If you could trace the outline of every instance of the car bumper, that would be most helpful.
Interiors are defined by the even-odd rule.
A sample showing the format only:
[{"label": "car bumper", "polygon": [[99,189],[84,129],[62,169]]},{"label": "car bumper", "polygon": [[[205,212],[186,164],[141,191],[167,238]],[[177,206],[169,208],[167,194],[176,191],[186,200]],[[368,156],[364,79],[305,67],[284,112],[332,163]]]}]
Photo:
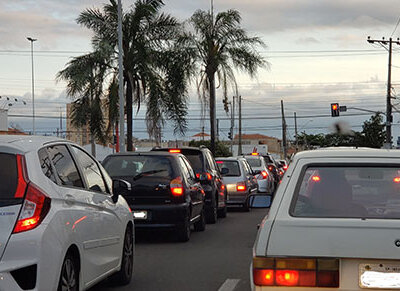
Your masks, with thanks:
[{"label": "car bumper", "polygon": [[147,215],[146,219],[135,219],[135,228],[139,229],[164,228],[172,228],[181,225],[189,214],[189,203],[180,203],[182,204],[158,205],[132,205],[130,206],[133,213],[137,212],[146,211]]}]

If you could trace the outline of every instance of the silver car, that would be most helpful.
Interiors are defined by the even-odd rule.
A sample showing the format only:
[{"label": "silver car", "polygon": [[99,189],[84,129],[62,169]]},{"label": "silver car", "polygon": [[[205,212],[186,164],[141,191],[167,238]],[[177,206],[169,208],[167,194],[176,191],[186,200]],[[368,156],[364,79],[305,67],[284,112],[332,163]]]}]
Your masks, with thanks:
[{"label": "silver car", "polygon": [[220,169],[227,192],[227,205],[243,205],[244,210],[248,211],[248,195],[258,192],[258,186],[257,181],[250,166],[244,158],[240,157],[232,157],[228,158],[217,158],[216,162]]},{"label": "silver car", "polygon": [[268,169],[268,165],[266,163],[265,159],[257,153],[255,153],[251,155],[247,155],[243,156],[249,164],[254,172],[256,173],[256,176],[258,184],[258,191],[263,193],[272,194],[273,194],[274,190],[274,178],[272,174]]}]

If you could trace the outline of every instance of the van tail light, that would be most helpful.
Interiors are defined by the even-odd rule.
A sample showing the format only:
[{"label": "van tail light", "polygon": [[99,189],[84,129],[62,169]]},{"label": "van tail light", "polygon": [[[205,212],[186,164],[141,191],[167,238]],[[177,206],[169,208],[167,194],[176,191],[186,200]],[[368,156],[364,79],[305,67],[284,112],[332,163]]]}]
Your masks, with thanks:
[{"label": "van tail light", "polygon": [[35,228],[40,225],[40,224],[46,216],[50,209],[51,199],[37,186],[30,182],[27,188],[25,197],[22,208],[15,226],[13,232],[14,233],[18,233],[30,230]]},{"label": "van tail light", "polygon": [[253,280],[255,285],[260,286],[275,286],[298,287],[339,287],[339,259],[325,259],[307,258],[303,259],[299,258],[279,258],[253,257]]},{"label": "van tail light", "polygon": [[284,165],[283,168],[286,172],[288,168],[288,165]]},{"label": "van tail light", "polygon": [[174,197],[180,197],[183,195],[184,191],[184,190],[181,177],[177,177],[170,182],[170,186],[171,192]]},{"label": "van tail light", "polygon": [[238,182],[236,186],[236,189],[238,192],[242,192],[247,190],[247,188],[245,182]]}]

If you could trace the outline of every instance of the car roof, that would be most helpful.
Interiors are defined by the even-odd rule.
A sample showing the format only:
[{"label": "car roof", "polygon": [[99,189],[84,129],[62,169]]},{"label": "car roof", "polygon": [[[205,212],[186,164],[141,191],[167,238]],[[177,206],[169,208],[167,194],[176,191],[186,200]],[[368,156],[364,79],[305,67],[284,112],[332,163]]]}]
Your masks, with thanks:
[{"label": "car roof", "polygon": [[157,147],[152,149],[152,151],[161,151],[177,149],[184,150],[194,150],[192,151],[198,150],[196,151],[208,150],[208,148],[206,147],[194,147],[184,146],[182,147]]},{"label": "car roof", "polygon": [[124,156],[177,156],[181,154],[177,153],[173,153],[161,151],[149,151],[145,152],[129,152],[117,153],[109,155],[105,158],[113,157]]},{"label": "car roof", "polygon": [[317,158],[334,157],[341,158],[345,157],[350,158],[400,158],[400,151],[398,150],[379,149],[369,148],[342,147],[336,147],[334,148],[325,148],[316,150],[306,151],[300,152],[295,155],[294,159],[306,159]]},{"label": "car roof", "polygon": [[215,160],[228,161],[237,161],[245,158],[241,157],[218,157],[216,158],[215,159]]},{"label": "car roof", "polygon": [[21,152],[29,152],[37,149],[49,143],[56,142],[60,142],[71,143],[69,141],[55,137],[42,136],[22,135],[0,135],[0,147],[4,148],[8,148],[15,149]]}]

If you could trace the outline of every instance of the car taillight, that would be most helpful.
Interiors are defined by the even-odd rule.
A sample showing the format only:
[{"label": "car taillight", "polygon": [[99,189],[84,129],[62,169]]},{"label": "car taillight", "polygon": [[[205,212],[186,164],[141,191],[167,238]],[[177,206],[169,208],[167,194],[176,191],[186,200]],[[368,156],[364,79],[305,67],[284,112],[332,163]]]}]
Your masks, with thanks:
[{"label": "car taillight", "polygon": [[273,167],[271,166],[269,166],[268,169],[269,171],[273,171]]},{"label": "car taillight", "polygon": [[[205,174],[207,178],[207,180],[211,181],[213,177],[212,176],[210,173],[205,173]],[[196,177],[199,179],[201,174],[200,173],[196,173]]]},{"label": "car taillight", "polygon": [[50,209],[51,199],[37,186],[30,182],[27,188],[26,193],[21,212],[20,213],[16,224],[14,228],[13,233],[18,233],[36,228],[43,220],[49,211]]},{"label": "car taillight", "polygon": [[179,149],[170,149],[169,152],[172,153],[181,153],[181,150]]},{"label": "car taillight", "polygon": [[184,191],[184,190],[181,177],[180,177],[173,179],[170,183],[170,187],[172,195],[176,197],[179,197],[183,195]]},{"label": "car taillight", "polygon": [[216,161],[217,164],[223,164],[225,162],[221,161]]},{"label": "car taillight", "polygon": [[261,174],[263,179],[267,179],[268,177],[268,172],[264,171],[262,171]]},{"label": "car taillight", "polygon": [[298,287],[339,287],[339,259],[312,259],[308,258],[304,259],[298,258],[294,259],[278,258],[254,257],[253,260],[253,280],[255,285],[260,286],[275,286]]},{"label": "car taillight", "polygon": [[395,177],[393,180],[393,182],[398,183],[400,183],[400,177]]},{"label": "car taillight", "polygon": [[245,182],[238,182],[236,186],[236,190],[239,192],[247,191],[246,190],[247,188]]},{"label": "car taillight", "polygon": [[15,227],[14,225],[13,233],[17,233],[33,229],[39,225],[43,220],[49,211],[51,202],[51,199],[37,186],[30,181],[27,175],[25,159],[23,155],[16,155],[17,161],[18,183],[14,198],[24,198],[23,204],[17,221]]},{"label": "car taillight", "polygon": [[288,165],[284,165],[283,168],[285,171],[288,169]]}]

